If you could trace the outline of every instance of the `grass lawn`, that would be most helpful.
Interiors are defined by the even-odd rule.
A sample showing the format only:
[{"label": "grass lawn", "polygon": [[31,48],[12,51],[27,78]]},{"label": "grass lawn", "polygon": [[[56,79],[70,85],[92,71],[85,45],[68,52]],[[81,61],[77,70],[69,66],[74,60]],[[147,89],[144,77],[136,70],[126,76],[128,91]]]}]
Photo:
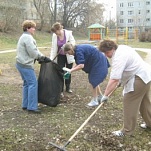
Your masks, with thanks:
[{"label": "grass lawn", "polygon": [[[38,115],[29,114],[21,109],[21,100],[22,81],[18,72],[15,67],[15,60],[16,52],[0,54],[0,68],[2,71],[2,75],[0,75],[0,100],[1,104],[0,111],[0,151],[57,151],[57,149],[47,144],[50,142],[56,143],[60,146],[64,145],[72,135],[90,115],[96,108],[87,108],[86,105],[91,99],[91,90],[87,79],[87,75],[82,71],[76,72],[72,74],[72,86],[73,94],[69,94],[65,93],[65,97],[61,100],[59,105],[55,108],[41,105],[40,103],[39,107],[42,111],[42,114]],[[136,129],[134,137],[130,137],[118,138],[112,136],[111,132],[118,129],[122,127],[123,116],[122,113],[122,88],[118,88],[113,94],[107,104],[99,109],[98,111],[90,120],[86,125],[78,134],[66,148],[69,151],[151,151],[151,130],[142,130],[139,126],[143,121],[139,114],[138,116],[138,120]],[[50,41],[50,35],[47,36],[42,34],[43,39],[41,38],[37,39],[37,45],[45,47]],[[10,39],[5,37],[3,41],[3,46],[1,46],[0,50],[7,48],[15,48],[14,42]],[[38,78],[40,66],[37,62],[35,65],[35,70]],[[49,49],[40,49],[45,55],[49,55]],[[101,85],[102,91],[104,90],[108,80],[108,76],[105,82]],[[145,59],[146,53],[138,53]],[[145,46],[143,44],[138,47]],[[137,43],[134,47],[138,46]],[[10,43],[10,45],[6,44]]]},{"label": "grass lawn", "polygon": [[[0,31],[0,52],[1,50],[16,49],[17,42],[22,33],[23,32],[15,33],[1,33]],[[36,31],[34,37],[36,40],[38,47],[51,47],[51,42],[52,34],[47,32],[42,32]],[[119,41],[118,44],[126,44],[133,47],[138,48],[149,48],[150,50],[151,46],[151,43],[149,42],[139,42],[138,40],[134,41],[136,40],[128,40],[127,44],[125,41]],[[89,43],[93,42],[91,41],[89,41],[87,36],[80,34],[75,33],[77,32],[73,32],[74,35],[77,42],[78,43],[80,43],[79,40],[84,40],[88,42]],[[92,43],[95,43],[97,46],[99,43],[99,41],[95,41]]]}]

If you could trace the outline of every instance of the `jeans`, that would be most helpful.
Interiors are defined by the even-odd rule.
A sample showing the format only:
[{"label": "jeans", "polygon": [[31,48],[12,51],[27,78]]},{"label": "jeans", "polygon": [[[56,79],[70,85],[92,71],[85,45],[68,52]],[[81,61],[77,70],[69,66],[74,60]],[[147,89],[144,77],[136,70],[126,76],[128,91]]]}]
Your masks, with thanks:
[{"label": "jeans", "polygon": [[23,82],[22,97],[22,108],[27,108],[29,110],[37,110],[38,108],[38,87],[36,75],[34,69],[28,68],[24,68],[22,67],[18,64],[16,64],[16,68],[17,68],[22,78]]}]

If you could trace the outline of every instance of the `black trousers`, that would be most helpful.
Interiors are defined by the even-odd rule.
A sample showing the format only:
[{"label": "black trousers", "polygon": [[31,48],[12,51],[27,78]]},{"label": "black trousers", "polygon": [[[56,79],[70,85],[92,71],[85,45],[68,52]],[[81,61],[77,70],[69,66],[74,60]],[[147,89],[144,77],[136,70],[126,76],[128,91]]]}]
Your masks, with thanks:
[{"label": "black trousers", "polygon": [[[72,68],[73,64],[74,63],[68,64],[66,55],[63,55],[59,54],[57,60],[57,62],[61,68],[66,67],[70,69]],[[70,79],[65,79],[66,90],[69,89],[70,89],[71,78],[71,74],[69,78]],[[63,91],[64,86],[62,89],[62,93]]]}]

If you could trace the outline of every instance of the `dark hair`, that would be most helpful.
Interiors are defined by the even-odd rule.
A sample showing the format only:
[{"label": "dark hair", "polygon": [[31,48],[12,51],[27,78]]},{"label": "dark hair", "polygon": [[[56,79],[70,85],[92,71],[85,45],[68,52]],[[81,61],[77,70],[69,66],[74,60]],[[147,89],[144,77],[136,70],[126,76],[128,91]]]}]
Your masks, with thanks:
[{"label": "dark hair", "polygon": [[51,28],[52,33],[53,32],[57,32],[55,31],[59,30],[63,29],[63,25],[62,27],[61,23],[57,22],[53,24]]},{"label": "dark hair", "polygon": [[99,50],[103,52],[110,51],[113,49],[115,49],[116,50],[118,46],[114,41],[110,40],[105,40],[101,42],[100,42],[99,46]]},{"label": "dark hair", "polygon": [[30,20],[25,20],[22,24],[23,31],[27,31],[27,29],[29,29],[33,27],[35,28],[36,27],[36,23],[34,21]]}]

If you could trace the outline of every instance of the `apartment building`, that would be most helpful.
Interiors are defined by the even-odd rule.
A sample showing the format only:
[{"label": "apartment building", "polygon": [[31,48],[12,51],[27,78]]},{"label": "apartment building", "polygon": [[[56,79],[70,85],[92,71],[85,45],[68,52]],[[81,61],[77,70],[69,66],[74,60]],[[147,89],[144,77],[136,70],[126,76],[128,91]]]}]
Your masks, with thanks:
[{"label": "apartment building", "polygon": [[128,27],[128,30],[133,30],[135,28],[139,28],[137,29],[143,30],[151,28],[151,0],[116,0],[116,5],[117,23],[117,27],[120,29],[125,29],[123,28]]}]

